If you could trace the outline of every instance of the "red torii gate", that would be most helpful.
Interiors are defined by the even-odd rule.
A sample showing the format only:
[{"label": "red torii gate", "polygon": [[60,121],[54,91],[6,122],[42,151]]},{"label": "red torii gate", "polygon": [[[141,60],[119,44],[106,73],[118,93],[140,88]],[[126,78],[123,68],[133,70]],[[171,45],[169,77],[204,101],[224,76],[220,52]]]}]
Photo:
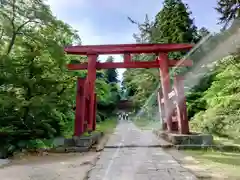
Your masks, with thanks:
[{"label": "red torii gate", "polygon": [[[75,118],[75,125],[74,136],[79,136],[87,130],[92,132],[96,127],[96,94],[94,90],[95,89],[96,71],[98,69],[125,68],[160,68],[161,88],[158,93],[159,110],[161,111],[162,117],[164,120],[164,129],[167,129],[169,132],[174,131],[178,131],[182,134],[189,134],[189,129],[187,115],[185,96],[184,95],[183,78],[179,76],[175,77],[173,91],[171,91],[171,87],[169,73],[169,67],[184,66],[191,66],[193,61],[185,60],[181,62],[177,60],[168,60],[168,52],[179,51],[186,51],[191,49],[194,46],[190,44],[123,44],[119,45],[102,45],[80,46],[69,46],[64,49],[67,54],[82,55],[86,55],[88,58],[88,63],[74,64],[68,64],[68,70],[81,70],[88,69],[87,78],[78,78],[77,83],[76,111]],[[98,55],[102,55],[104,54],[124,54],[124,62],[97,62]],[[154,53],[159,56],[155,60],[146,62],[132,61],[131,54],[140,54],[142,53]],[[178,120],[173,120],[174,113]],[[176,104],[175,109],[173,106],[174,102]]]}]

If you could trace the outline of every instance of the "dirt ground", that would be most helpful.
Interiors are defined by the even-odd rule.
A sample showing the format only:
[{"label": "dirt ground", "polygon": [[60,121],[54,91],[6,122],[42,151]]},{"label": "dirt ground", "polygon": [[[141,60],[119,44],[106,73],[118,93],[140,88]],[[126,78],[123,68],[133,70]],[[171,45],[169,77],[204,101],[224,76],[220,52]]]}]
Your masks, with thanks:
[{"label": "dirt ground", "polygon": [[17,157],[10,161],[12,162],[0,168],[0,174],[1,180],[56,180],[85,180],[89,171],[90,171],[93,165],[97,159],[100,153],[94,152],[89,152],[87,153],[80,153],[58,154],[46,154],[39,156],[32,156],[34,155]]}]

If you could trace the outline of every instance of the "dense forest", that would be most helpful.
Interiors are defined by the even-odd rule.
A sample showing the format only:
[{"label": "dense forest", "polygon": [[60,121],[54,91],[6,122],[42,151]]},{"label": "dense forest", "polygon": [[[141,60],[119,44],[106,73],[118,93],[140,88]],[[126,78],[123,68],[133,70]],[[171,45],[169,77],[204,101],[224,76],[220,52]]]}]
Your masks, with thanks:
[{"label": "dense forest", "polygon": [[[35,146],[37,142],[42,142],[38,139],[50,139],[57,136],[73,136],[73,125],[75,113],[76,77],[86,77],[86,71],[69,72],[65,66],[69,63],[83,62],[86,61],[86,57],[68,56],[64,53],[64,46],[74,44],[81,45],[81,40],[77,32],[69,25],[53,16],[49,6],[45,4],[42,0],[35,1],[31,0],[0,0],[0,68],[1,66],[0,81],[0,147],[12,152],[20,148],[26,148],[31,146]],[[97,76],[96,87],[98,108],[97,121],[104,121],[116,106],[119,96],[120,88],[118,84],[116,69],[109,69],[111,70],[98,71]],[[113,61],[113,57],[109,57],[107,61]]]},{"label": "dense forest", "polygon": [[[180,0],[165,0],[163,4],[163,8],[157,13],[154,20],[150,21],[147,15],[143,23],[137,22],[129,17],[130,22],[138,26],[139,32],[133,35],[137,43],[193,43],[200,44],[195,50],[187,55],[184,53],[173,53],[169,54],[169,58],[175,58],[180,59],[188,56],[193,62],[193,67],[189,68],[170,69],[170,74],[180,74],[185,76],[185,84],[188,88],[186,92],[188,111],[188,115],[192,128],[197,131],[212,133],[218,136],[234,138],[238,138],[240,133],[240,63],[239,50],[233,50],[233,54],[227,53],[222,57],[213,54],[221,54],[229,44],[225,44],[223,48],[219,48],[219,44],[223,43],[233,33],[230,27],[233,26],[233,21],[240,17],[240,13],[239,2],[234,0],[218,0],[217,6],[213,10],[219,13],[219,23],[222,27],[221,33],[212,33],[205,27],[196,27],[194,20],[191,16],[191,12],[187,4],[185,4]],[[128,93],[128,98],[133,100],[136,110],[144,105],[146,101],[159,85],[159,71],[156,69],[129,69],[124,72],[123,86]],[[154,55],[150,56],[143,55],[134,57],[139,61],[146,61],[154,59]],[[150,106],[147,112],[156,106]],[[234,24],[239,28],[240,22]],[[236,46],[231,49],[236,49]]]}]

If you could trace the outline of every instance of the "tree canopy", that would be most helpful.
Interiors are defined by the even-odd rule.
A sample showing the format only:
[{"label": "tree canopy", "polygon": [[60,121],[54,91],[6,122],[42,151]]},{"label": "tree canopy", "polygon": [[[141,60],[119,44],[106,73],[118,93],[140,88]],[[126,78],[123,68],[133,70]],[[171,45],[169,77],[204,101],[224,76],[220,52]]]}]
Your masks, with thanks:
[{"label": "tree canopy", "polygon": [[[117,80],[118,73],[117,75],[116,69],[107,69],[105,72],[107,80],[109,83],[118,83],[118,78]],[[107,62],[114,62],[114,58],[111,56],[109,56],[106,61]]]},{"label": "tree canopy", "polygon": [[235,19],[240,17],[240,1],[238,0],[218,0],[217,3],[216,11],[220,14],[219,21],[220,24],[223,24],[223,29],[225,29],[229,24],[230,23]]},{"label": "tree canopy", "polygon": [[[76,81],[77,77],[86,77],[86,71],[76,71],[71,72],[67,70],[66,65],[71,62],[85,62],[87,57],[67,56],[64,52],[64,46],[74,44],[81,45],[81,40],[76,30],[66,23],[53,16],[49,6],[43,1],[24,0],[20,1],[12,0],[2,0],[0,11],[0,65],[1,69],[0,78],[0,135],[8,137],[1,141],[1,146],[7,146],[13,149],[19,148],[21,142],[33,139],[46,138],[52,138],[58,136],[69,136],[73,135],[73,123],[75,116],[75,107]],[[117,96],[119,91],[118,85],[116,84],[117,74],[111,76],[115,78],[111,85],[109,82],[110,75],[106,78],[104,72],[100,71],[96,74],[104,74],[97,77],[96,87],[98,104],[105,106],[110,106],[113,112],[118,100]],[[97,117],[98,121],[104,120],[108,111],[103,107],[98,113]]]}]

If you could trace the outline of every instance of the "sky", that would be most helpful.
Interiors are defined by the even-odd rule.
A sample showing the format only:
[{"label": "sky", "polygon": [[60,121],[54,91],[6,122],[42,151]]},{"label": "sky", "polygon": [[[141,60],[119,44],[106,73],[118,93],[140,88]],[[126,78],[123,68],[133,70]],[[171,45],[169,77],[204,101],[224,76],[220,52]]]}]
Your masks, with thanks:
[{"label": "sky", "polygon": [[[138,29],[136,25],[130,23],[127,18],[128,16],[139,22],[143,22],[146,14],[148,14],[149,18],[153,19],[157,13],[161,10],[162,6],[163,0],[48,0],[48,2],[54,15],[58,18],[71,25],[74,29],[78,30],[83,45],[106,44],[136,43],[132,36],[134,32],[137,33]],[[183,0],[184,3],[187,3],[192,12],[192,16],[195,20],[195,24],[199,27],[203,26],[207,28],[211,31],[215,31],[219,29],[217,22],[218,15],[214,9],[216,6],[216,0]],[[122,79],[123,68],[122,70],[118,70],[119,75],[119,79]],[[121,61],[121,56],[114,56],[116,61]],[[100,59],[105,60],[107,56],[101,56]]]}]

